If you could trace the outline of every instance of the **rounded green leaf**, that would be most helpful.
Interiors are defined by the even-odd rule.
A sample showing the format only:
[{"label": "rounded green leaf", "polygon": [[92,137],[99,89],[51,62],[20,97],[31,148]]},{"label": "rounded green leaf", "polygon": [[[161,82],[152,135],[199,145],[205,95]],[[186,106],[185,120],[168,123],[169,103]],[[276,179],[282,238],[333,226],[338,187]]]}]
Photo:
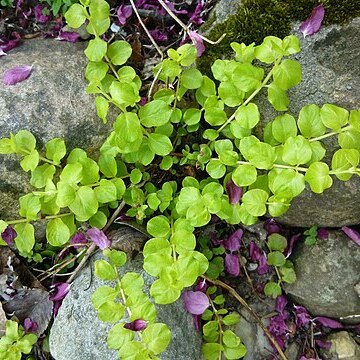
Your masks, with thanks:
[{"label": "rounded green leaf", "polygon": [[130,45],[130,44],[125,41],[121,40],[119,40],[114,42],[110,45],[108,49],[107,54],[111,61],[114,65],[123,65],[130,57],[132,53],[132,49]]},{"label": "rounded green leaf", "polygon": [[96,227],[99,229],[101,229],[106,225],[107,221],[107,217],[104,212],[100,211],[96,211],[98,212],[89,219],[89,223],[91,227]]},{"label": "rounded green leaf", "polygon": [[289,101],[290,101],[285,90],[282,89],[272,82],[268,87],[268,99],[270,103],[271,103],[275,110],[280,111],[285,111],[288,109]]},{"label": "rounded green leaf", "polygon": [[114,301],[117,296],[118,296],[119,293],[120,292],[112,287],[104,285],[96,289],[92,296],[91,295],[91,300],[93,305],[96,310],[103,304],[108,301]]},{"label": "rounded green leaf", "polygon": [[227,116],[224,110],[221,109],[217,107],[208,107],[210,108],[206,108],[204,116],[206,122],[213,126],[219,126],[223,124],[227,121]]},{"label": "rounded green leaf", "polygon": [[240,165],[233,171],[232,175],[232,179],[237,186],[248,186],[252,184],[256,181],[257,175],[257,171],[255,167],[249,164],[242,164],[244,165]]},{"label": "rounded green leaf", "polygon": [[85,22],[86,18],[86,14],[85,9],[82,5],[78,4],[73,4],[68,11],[64,14],[67,23],[70,27],[74,28],[78,28]]},{"label": "rounded green leaf", "polygon": [[307,138],[316,137],[324,135],[326,131],[326,128],[322,122],[320,116],[320,108],[314,104],[310,104],[312,105],[307,105],[302,108],[299,113],[298,122],[298,126],[303,136]]},{"label": "rounded green leaf", "polygon": [[170,239],[171,244],[175,245],[176,247],[176,252],[179,254],[185,253],[189,251],[193,251],[195,248],[196,244],[196,240],[195,235],[191,232],[187,231],[183,229],[181,229],[174,232]]},{"label": "rounded green leaf", "polygon": [[347,110],[332,104],[324,104],[321,109],[320,112],[320,117],[323,124],[327,127],[331,129],[336,132],[340,132],[341,128],[341,127],[345,126],[348,122],[349,117],[349,113]]},{"label": "rounded green leaf", "polygon": [[332,179],[329,174],[329,169],[328,165],[322,162],[316,162],[311,164],[305,175],[305,179],[309,184],[312,191],[316,193],[322,193],[326,189],[332,187]]},{"label": "rounded green leaf", "polygon": [[157,127],[165,124],[169,122],[171,117],[172,111],[168,104],[162,100],[154,100],[141,107],[139,111],[139,115],[140,121],[143,126],[150,127],[156,126]]},{"label": "rounded green leaf", "polygon": [[112,178],[116,176],[117,172],[117,164],[115,159],[113,156],[105,154],[101,154],[98,161],[99,170],[107,177]]},{"label": "rounded green leaf", "polygon": [[268,236],[267,243],[268,248],[269,246],[270,251],[278,251],[282,252],[286,249],[287,245],[287,239],[283,236],[277,233],[273,233]]},{"label": "rounded green leaf", "polygon": [[96,96],[95,101],[96,108],[97,112],[97,114],[103,121],[105,125],[107,122],[107,115],[109,107],[109,101],[104,98],[105,97],[100,96]]},{"label": "rounded green leaf", "polygon": [[281,288],[279,284],[274,282],[270,282],[266,284],[264,290],[265,295],[269,296],[275,299],[276,298],[282,294],[282,292]]},{"label": "rounded green leaf", "polygon": [[261,87],[261,82],[264,75],[264,71],[261,67],[257,67],[251,64],[247,63],[241,64],[236,64],[235,68],[232,72],[231,77],[232,82],[236,85],[237,88],[244,92],[251,92]]},{"label": "rounded green leaf", "polygon": [[196,89],[200,87],[201,87],[203,81],[203,77],[201,73],[198,69],[194,68],[189,68],[191,69],[185,69],[182,73],[180,79],[180,84],[187,89]]},{"label": "rounded green leaf", "polygon": [[46,145],[46,157],[51,160],[53,160],[55,164],[60,164],[61,159],[65,156],[66,152],[66,148],[64,140],[63,140],[59,138],[53,138],[53,139],[49,141]]},{"label": "rounded green leaf", "polygon": [[282,160],[290,165],[294,165],[305,164],[309,162],[312,156],[312,151],[309,140],[301,135],[296,136],[288,138],[285,143],[283,147]]},{"label": "rounded green leaf", "polygon": [[340,146],[344,149],[356,149],[360,151],[360,132],[352,130],[348,131],[342,132],[338,135],[338,142]]},{"label": "rounded green leaf", "polygon": [[148,139],[149,147],[154,153],[161,156],[165,156],[169,154],[172,151],[173,147],[169,137],[168,137],[164,135],[155,133],[152,133],[148,135]]},{"label": "rounded green leaf", "polygon": [[86,56],[90,61],[97,62],[101,62],[107,51],[107,42],[99,38],[95,38],[95,39],[90,40],[88,45],[84,52]]},{"label": "rounded green leaf", "polygon": [[68,206],[70,210],[74,213],[78,221],[86,221],[97,212],[98,208],[98,201],[94,191],[90,187],[82,186],[77,191],[75,195],[75,200]]},{"label": "rounded green leaf", "polygon": [[19,250],[20,254],[29,254],[32,250],[35,244],[34,228],[32,224],[26,223],[22,223],[14,225],[14,230],[16,231],[17,235],[15,239],[14,239],[16,247]]},{"label": "rounded green leaf", "polygon": [[169,236],[170,232],[170,227],[169,220],[164,216],[162,215],[151,218],[148,222],[147,225],[147,229],[148,233],[154,237],[158,237],[159,238],[163,237],[165,238]]},{"label": "rounded green leaf", "polygon": [[191,108],[185,111],[183,117],[183,121],[188,125],[194,125],[199,123],[201,116],[201,109]]},{"label": "rounded green leaf", "polygon": [[245,93],[237,88],[234,84],[233,82],[227,81],[223,81],[225,82],[221,82],[218,88],[218,92],[220,97],[226,105],[232,107],[239,106],[242,102],[245,95]]},{"label": "rounded green leaf", "polygon": [[[134,83],[129,83],[117,81],[113,81],[109,88],[110,95],[117,105],[118,103],[120,108],[131,106],[133,107],[142,98],[140,98],[138,89]],[[125,114],[121,114],[120,116]]]},{"label": "rounded green leaf", "polygon": [[268,194],[266,191],[259,189],[251,189],[253,190],[248,190],[242,197],[242,203],[249,214],[255,217],[264,215],[266,212],[266,202],[268,198]]},{"label": "rounded green leaf", "polygon": [[353,110],[350,112],[349,123],[353,128],[355,130],[359,132],[360,132],[360,110]]},{"label": "rounded green leaf", "polygon": [[99,186],[95,187],[94,190],[97,200],[100,203],[107,203],[118,200],[117,199],[117,190],[115,185],[112,181],[104,179],[100,180]]},{"label": "rounded green leaf", "polygon": [[123,345],[132,341],[135,335],[135,332],[127,329],[124,329],[124,323],[117,323],[109,332],[107,338],[107,345],[109,349],[120,349]]},{"label": "rounded green leaf", "polygon": [[31,153],[35,150],[36,142],[36,140],[32,133],[26,130],[21,130],[12,138],[16,153],[23,155],[27,155]]},{"label": "rounded green leaf", "polygon": [[124,307],[121,303],[113,301],[114,300],[107,300],[109,301],[103,303],[97,310],[99,319],[104,322],[113,323],[117,322],[123,318],[125,312],[125,308]]},{"label": "rounded green leaf", "polygon": [[62,218],[56,218],[58,219],[53,219],[48,222],[46,229],[46,237],[48,242],[53,246],[61,246],[68,242],[70,237],[70,231],[68,227],[66,225],[61,219]]},{"label": "rounded green leaf", "polygon": [[235,113],[235,118],[238,124],[243,128],[247,129],[251,129],[255,127],[259,121],[260,119],[260,114],[257,105],[253,103],[248,103],[250,104],[244,105],[239,107]]},{"label": "rounded green leaf", "polygon": [[166,349],[170,342],[171,338],[171,334],[170,330],[167,325],[161,323],[149,324],[142,333],[142,340],[152,352],[156,355],[162,352]]},{"label": "rounded green leaf", "polygon": [[343,181],[346,181],[350,179],[352,174],[349,170],[349,173],[346,173],[346,170],[352,169],[353,170],[358,166],[359,162],[359,151],[355,149],[338,149],[333,156],[331,166],[334,173],[336,177]]},{"label": "rounded green leaf", "polygon": [[273,75],[274,83],[282,89],[287,90],[292,87],[296,85],[301,82],[302,76],[301,65],[297,61],[289,59],[284,59],[280,64],[275,66],[273,71]]},{"label": "rounded green leaf", "polygon": [[272,169],[268,175],[268,184],[271,191],[276,195],[281,196],[284,198],[291,199],[299,195],[305,188],[305,184],[304,175],[301,174],[292,169]]},{"label": "rounded green leaf", "polygon": [[109,68],[108,64],[102,61],[100,62],[93,62],[89,61],[86,68],[85,72],[85,76],[87,80],[92,81],[100,81],[105,77],[107,73]]},{"label": "rounded green leaf", "polygon": [[288,138],[291,137],[295,137],[297,134],[297,127],[296,122],[294,117],[288,114],[286,114],[276,117],[272,123],[272,127],[271,128],[274,139],[281,143],[285,143]]},{"label": "rounded green leaf", "polygon": [[207,165],[206,168],[206,170],[210,176],[214,179],[218,179],[224,176],[226,172],[226,166],[218,159],[211,159]]},{"label": "rounded green leaf", "polygon": [[106,260],[96,260],[94,266],[95,275],[98,277],[103,280],[114,280],[117,278],[117,274],[113,266],[109,264]]},{"label": "rounded green leaf", "polygon": [[37,215],[41,209],[41,205],[39,197],[34,195],[30,193],[19,198],[20,209],[19,210],[19,214],[23,217],[30,221],[35,220],[37,219]]}]

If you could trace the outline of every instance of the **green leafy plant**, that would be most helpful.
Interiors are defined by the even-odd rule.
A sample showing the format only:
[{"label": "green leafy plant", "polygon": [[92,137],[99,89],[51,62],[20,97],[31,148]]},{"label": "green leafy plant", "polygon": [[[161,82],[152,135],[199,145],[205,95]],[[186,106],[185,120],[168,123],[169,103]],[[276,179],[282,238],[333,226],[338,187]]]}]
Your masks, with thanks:
[{"label": "green leafy plant", "polygon": [[63,13],[63,14],[68,10],[71,5],[78,2],[78,0],[41,0],[42,3],[44,3],[48,4],[50,8],[53,15],[56,16],[60,13],[59,12]]},{"label": "green leafy plant", "polygon": [[0,0],[0,5],[4,7],[12,7],[14,2],[14,0]]},{"label": "green leafy plant", "polygon": [[[136,71],[125,63],[131,57],[132,47],[124,40],[106,41],[102,38],[110,26],[110,6],[105,0],[82,0],[70,7],[65,17],[70,27],[77,28],[86,23],[86,29],[93,36],[84,52],[89,61],[84,74],[89,82],[86,92],[94,94],[98,116],[106,123],[110,105],[118,114],[111,133],[102,146],[97,160],[91,159],[83,149],[75,148],[68,153],[63,139],[53,139],[46,144],[44,155],[37,150],[35,136],[24,130],[0,140],[0,154],[18,154],[22,159],[19,165],[30,174],[30,182],[35,191],[20,198],[20,220],[0,220],[0,232],[13,225],[17,234],[14,243],[22,256],[33,259],[35,242],[33,222],[47,220],[46,234],[48,246],[62,248],[84,222],[100,229],[104,227],[112,210],[124,203],[127,215],[145,223],[150,237],[143,249],[144,269],[156,279],[149,291],[157,304],[170,304],[179,298],[184,288],[192,286],[203,273],[215,278],[221,271],[221,264],[215,264],[216,254],[198,252],[196,235],[198,230],[209,223],[214,216],[228,224],[253,225],[259,217],[268,214],[275,217],[286,212],[292,200],[304,190],[307,182],[314,193],[321,193],[332,185],[332,175],[345,182],[359,173],[360,112],[355,110],[350,112],[332,104],[304,106],[297,119],[287,113],[278,116],[265,127],[263,139],[252,134],[260,119],[260,112],[253,100],[260,91],[266,91],[269,102],[277,111],[286,111],[289,103],[287,91],[301,81],[301,65],[288,57],[300,51],[298,39],[293,34],[283,39],[269,36],[260,45],[231,43],[236,56],[230,60],[215,60],[211,68],[213,79],[204,75],[194,67],[197,57],[196,47],[188,43],[167,52],[168,57],[154,68],[154,80],[144,104],[140,105],[142,82]],[[265,292],[275,298],[281,291],[281,283],[295,281],[294,269],[283,254],[287,241],[275,235],[266,242],[270,251],[268,263],[276,268],[279,281],[267,284]],[[220,314],[214,310],[215,322],[209,333],[209,342],[233,349],[239,354],[241,345],[232,334],[224,337],[220,327],[223,321],[217,318]],[[106,306],[119,311],[118,320],[125,311],[121,289],[122,278],[110,305],[97,304],[100,316],[106,318]],[[326,152],[321,140],[335,136],[341,148],[334,153],[330,167],[323,160]],[[242,198],[235,200],[227,188],[229,184],[243,190]],[[97,274],[102,265],[117,277],[110,261],[98,266]],[[113,302],[120,292],[120,302]],[[144,344],[131,346],[146,349]],[[229,351],[224,355],[233,358]],[[206,250],[206,242],[200,245]]]},{"label": "green leafy plant", "polygon": [[6,320],[6,330],[5,335],[2,336],[0,340],[0,359],[5,360],[19,360],[22,358],[22,354],[29,354],[31,351],[33,346],[37,341],[37,335],[30,333],[25,333],[24,328],[15,321],[11,320]]},{"label": "green leafy plant", "polygon": [[294,283],[296,280],[296,276],[292,262],[285,257],[283,253],[288,246],[287,239],[283,236],[277,233],[269,235],[266,243],[269,250],[267,257],[267,261],[268,265],[273,266],[275,269],[278,278],[277,282],[271,281],[266,284],[264,289],[264,293],[268,296],[275,298],[282,294],[281,283]]},{"label": "green leafy plant", "polygon": [[304,230],[304,235],[306,235],[305,242],[306,245],[310,246],[315,245],[317,241],[317,237],[318,233],[317,232],[317,228],[316,226],[312,226],[312,227],[305,231]]}]

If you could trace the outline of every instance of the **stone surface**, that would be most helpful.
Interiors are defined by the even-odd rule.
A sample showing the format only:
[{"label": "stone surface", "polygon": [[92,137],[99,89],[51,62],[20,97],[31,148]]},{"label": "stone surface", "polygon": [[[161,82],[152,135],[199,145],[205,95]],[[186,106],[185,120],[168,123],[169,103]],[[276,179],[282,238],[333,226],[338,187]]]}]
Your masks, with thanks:
[{"label": "stone surface", "polygon": [[341,331],[339,332],[330,334],[326,339],[332,343],[331,349],[327,351],[323,351],[323,355],[325,359],[330,360],[356,360],[360,359],[360,347],[350,335],[347,331]]},{"label": "stone surface", "polygon": [[[0,58],[0,79],[6,70],[19,65],[33,65],[33,70],[31,75],[27,80],[12,86],[1,85],[0,90],[0,138],[9,136],[10,132],[15,133],[22,129],[32,131],[41,146],[53,137],[59,137],[64,138],[68,149],[76,147],[83,147],[91,152],[95,151],[110,131],[110,125],[105,126],[97,116],[93,96],[85,93],[87,82],[84,77],[84,72],[87,61],[83,53],[86,43],[78,43],[74,44],[47,39],[26,40],[25,42],[7,55]],[[14,218],[17,214],[17,197],[31,190],[28,180],[28,175],[20,168],[18,157],[0,154],[0,219]]]},{"label": "stone surface", "polygon": [[[99,320],[91,302],[91,296],[97,288],[105,283],[97,278],[92,273],[93,260],[90,266],[86,267],[75,280],[69,293],[64,300],[50,332],[50,350],[53,357],[57,360],[117,360],[117,352],[106,348],[106,339],[108,331],[112,328],[113,324],[104,323]],[[167,360],[178,360],[201,359],[201,334],[195,331],[192,316],[185,312],[182,300],[178,300],[175,304],[157,306],[158,321],[165,323],[169,326],[172,332],[172,339],[166,351],[160,355],[160,359]],[[128,271],[133,271],[143,274],[147,289],[155,279],[148,275],[142,268],[142,257],[137,257],[120,269],[121,273]],[[103,257],[99,252],[94,259],[99,259]]]},{"label": "stone surface", "polygon": [[286,284],[284,288],[287,293],[297,304],[305,306],[313,316],[319,315],[338,318],[345,322],[355,323],[360,321],[359,317],[354,315],[360,315],[360,300],[355,290],[355,285],[360,281],[360,247],[356,244],[340,231],[330,231],[329,238],[324,240],[319,239],[315,246],[307,246],[302,242],[298,244],[291,258],[294,264],[297,277],[297,281],[293,284]]}]

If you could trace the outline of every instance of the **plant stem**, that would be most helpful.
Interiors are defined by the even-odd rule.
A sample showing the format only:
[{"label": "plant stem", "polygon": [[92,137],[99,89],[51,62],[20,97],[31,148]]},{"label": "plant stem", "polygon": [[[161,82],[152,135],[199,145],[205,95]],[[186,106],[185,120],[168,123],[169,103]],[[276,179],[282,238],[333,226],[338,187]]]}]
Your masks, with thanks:
[{"label": "plant stem", "polygon": [[[209,301],[213,310],[216,320],[217,324],[218,322],[219,336],[219,344],[222,345],[223,345],[223,334],[222,323],[221,319],[217,313],[217,309],[216,309],[214,304],[209,295],[208,297]],[[219,360],[221,360],[222,356],[222,352],[220,352],[219,355]]]},{"label": "plant stem", "polygon": [[57,164],[56,164],[52,161],[44,157],[40,156],[39,155],[39,160],[43,160],[42,161],[50,164],[55,166],[56,167],[61,168],[61,166]]},{"label": "plant stem", "polygon": [[344,132],[348,130],[352,129],[352,126],[350,125],[348,125],[344,127],[338,132],[333,131],[325,134],[321,136],[319,136],[315,138],[309,139],[310,142],[318,141],[332,136],[337,135],[342,132]]},{"label": "plant stem", "polygon": [[[305,172],[309,169],[308,168],[296,166],[285,165],[279,164],[273,164],[273,168],[287,169],[291,169],[297,171]],[[246,161],[237,161],[237,164],[242,165],[251,165],[251,163]]]},{"label": "plant stem", "polygon": [[219,286],[225,289],[253,316],[258,323],[261,328],[270,341],[274,346],[278,352],[281,359],[284,360],[288,360],[277,342],[274,338],[270,333],[260,318],[242,297],[230,286],[223,282],[219,280],[213,280],[203,275],[202,277],[207,281],[217,286]]},{"label": "plant stem", "polygon": [[27,223],[35,221],[44,220],[49,220],[64,217],[71,215],[73,214],[71,213],[63,213],[65,214],[50,215],[52,216],[38,217],[37,219],[29,221],[30,220],[25,219],[21,219],[15,220],[5,221],[8,225],[12,225],[22,223]]}]

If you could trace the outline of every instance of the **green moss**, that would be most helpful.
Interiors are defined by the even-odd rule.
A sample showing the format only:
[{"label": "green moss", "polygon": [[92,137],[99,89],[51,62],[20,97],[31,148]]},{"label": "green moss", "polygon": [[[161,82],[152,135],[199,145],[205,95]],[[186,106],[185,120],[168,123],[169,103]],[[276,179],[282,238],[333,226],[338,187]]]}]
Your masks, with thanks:
[{"label": "green moss", "polygon": [[[243,6],[240,7],[236,15],[231,16],[225,23],[216,25],[208,34],[208,37],[213,40],[217,40],[222,34],[226,33],[227,35],[220,44],[213,46],[208,45],[206,54],[200,61],[198,65],[200,69],[206,72],[209,67],[209,61],[224,56],[229,56],[233,53],[230,47],[230,43],[234,41],[249,44],[253,42],[260,44],[264,37],[271,35],[282,38],[290,34],[291,26],[291,22],[296,21],[303,21],[310,15],[312,10],[320,2],[317,0],[242,0]],[[360,5],[359,0],[324,0],[323,2],[325,9],[325,25],[334,24],[334,23],[341,24],[347,23],[350,19],[360,16]],[[207,20],[210,24],[214,21],[214,17]]]}]

